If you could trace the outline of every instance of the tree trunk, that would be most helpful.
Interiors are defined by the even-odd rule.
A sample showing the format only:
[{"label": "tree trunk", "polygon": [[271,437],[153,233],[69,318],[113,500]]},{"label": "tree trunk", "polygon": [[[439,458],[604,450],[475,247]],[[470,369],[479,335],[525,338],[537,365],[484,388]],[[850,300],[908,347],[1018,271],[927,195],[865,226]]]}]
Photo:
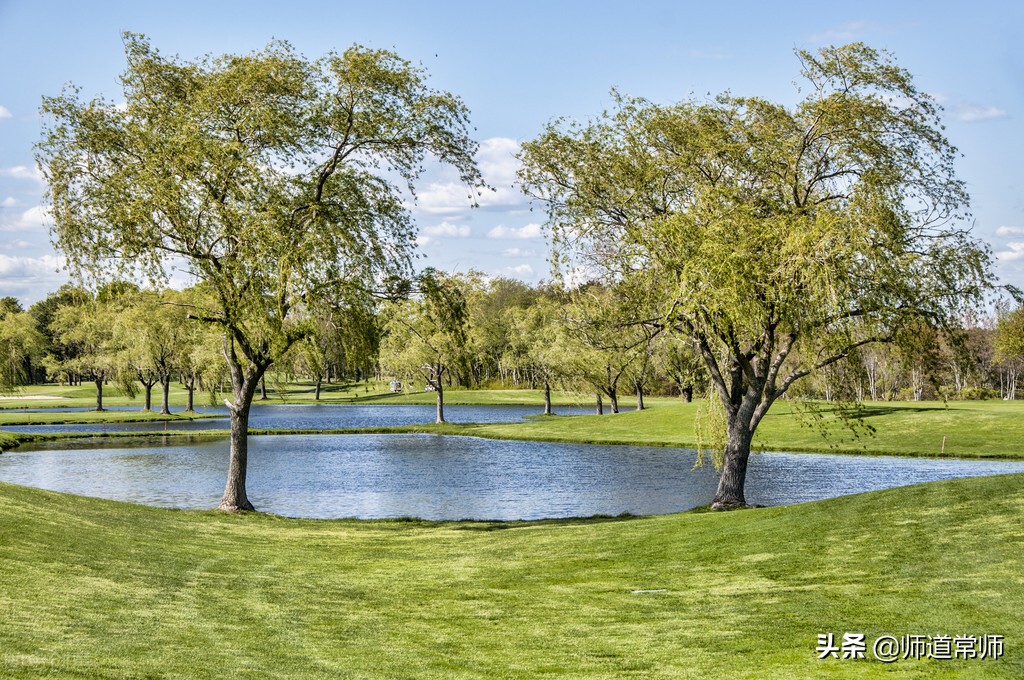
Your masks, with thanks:
[{"label": "tree trunk", "polygon": [[320,400],[321,389],[322,379],[318,378],[315,385],[315,400],[318,401]]},{"label": "tree trunk", "polygon": [[544,415],[553,415],[552,409],[550,390],[550,386],[549,382],[545,380],[544,385]]},{"label": "tree trunk", "polygon": [[251,374],[244,379],[238,379],[242,373],[241,367],[232,366],[233,377],[232,382],[234,402],[230,410],[231,416],[230,453],[228,474],[224,494],[218,509],[231,512],[256,510],[247,498],[246,487],[247,457],[247,444],[249,413],[258,378]]},{"label": "tree trunk", "polygon": [[162,390],[162,401],[161,414],[166,415],[170,415],[169,404],[169,389],[171,378],[169,374],[160,378]]},{"label": "tree trunk", "polygon": [[261,394],[260,401],[264,401],[268,399],[266,387],[265,382],[265,375],[260,380],[260,390]]},{"label": "tree trunk", "polygon": [[636,384],[637,410],[640,411],[645,410],[643,385],[638,381]]},{"label": "tree trunk", "polygon": [[724,452],[724,459],[719,484],[711,508],[715,510],[728,510],[745,507],[746,505],[744,490],[745,478],[753,433],[748,422],[734,420],[730,425]]},{"label": "tree trunk", "polygon": [[610,402],[611,404],[611,410],[613,414],[619,413],[619,410],[617,396],[617,390],[613,389],[609,391]]},{"label": "tree trunk", "polygon": [[188,382],[186,386],[187,392],[187,397],[186,412],[191,413],[194,411],[194,396],[195,382],[194,378]]},{"label": "tree trunk", "polygon": [[149,383],[143,382],[144,388],[144,411],[150,411],[152,402],[151,398],[151,394],[153,383]]},{"label": "tree trunk", "polygon": [[103,404],[103,382],[102,378],[95,380],[96,392],[96,411],[104,411]]},{"label": "tree trunk", "polygon": [[444,423],[445,421],[444,415],[443,394],[442,380],[438,379],[435,384],[436,402],[436,423]]},{"label": "tree trunk", "polygon": [[686,387],[681,389],[681,394],[683,398],[685,403],[691,403],[693,398],[693,386],[689,385]]},{"label": "tree trunk", "polygon": [[603,415],[604,411],[603,406],[603,401],[601,393],[597,393],[596,398],[596,415]]}]

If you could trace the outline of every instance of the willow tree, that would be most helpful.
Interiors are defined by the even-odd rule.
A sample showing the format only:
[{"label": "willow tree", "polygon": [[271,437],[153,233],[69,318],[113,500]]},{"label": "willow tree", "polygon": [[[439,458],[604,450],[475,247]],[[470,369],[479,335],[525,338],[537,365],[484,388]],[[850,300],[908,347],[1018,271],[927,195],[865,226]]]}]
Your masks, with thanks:
[{"label": "willow tree", "polygon": [[857,347],[890,340],[911,322],[948,323],[980,298],[990,279],[990,254],[965,228],[969,198],[953,167],[957,152],[944,135],[937,105],[887,53],[855,44],[799,53],[803,98],[792,107],[758,98],[728,95],[667,105],[617,96],[618,107],[588,122],[556,121],[540,137],[523,146],[521,178],[530,193],[547,204],[556,260],[563,271],[643,286],[659,294],[662,311],[648,320],[685,336],[698,350],[724,411],[727,431],[714,508],[745,506],[744,484],[752,436],[771,406],[798,380],[843,359]]},{"label": "willow tree", "polygon": [[468,134],[468,111],[457,96],[427,87],[426,73],[390,52],[356,47],[309,62],[281,41],[248,55],[207,56],[190,62],[160,55],[143,36],[127,34],[122,102],[82,98],[74,87],[42,102],[46,123],[36,157],[47,181],[55,242],[73,271],[100,280],[118,275],[143,275],[156,285],[165,283],[174,269],[182,269],[208,289],[213,304],[193,310],[193,317],[221,328],[232,385],[230,464],[221,510],[253,509],[245,489],[248,420],[253,394],[268,367],[309,331],[301,321],[314,306],[328,305],[337,292],[368,294],[383,277],[406,275],[415,236],[405,203],[428,155],[454,167],[469,188],[481,184],[473,157],[477,147]]},{"label": "willow tree", "polygon": [[393,301],[383,312],[383,336],[380,349],[380,361],[383,369],[407,380],[414,376],[424,380],[426,388],[435,392],[436,423],[444,423],[444,381],[451,380],[453,369],[466,361],[469,318],[464,281],[457,276],[447,274],[428,268],[417,279],[417,290],[413,296]]}]

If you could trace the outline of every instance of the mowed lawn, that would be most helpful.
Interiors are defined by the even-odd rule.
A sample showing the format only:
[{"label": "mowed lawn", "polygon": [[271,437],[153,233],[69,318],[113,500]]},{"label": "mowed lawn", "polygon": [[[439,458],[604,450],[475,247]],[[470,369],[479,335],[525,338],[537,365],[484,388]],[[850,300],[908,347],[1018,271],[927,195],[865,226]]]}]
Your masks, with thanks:
[{"label": "mowed lawn", "polygon": [[[793,506],[720,513],[691,513],[645,518],[497,524],[288,520],[272,516],[175,511],[76,497],[0,484],[0,675],[16,677],[428,677],[637,677],[817,678],[822,677],[1024,677],[1024,569],[1024,476],[1006,476],[934,483]],[[999,660],[901,660],[889,666],[871,658],[870,643],[879,635],[1005,635],[1005,656]],[[865,660],[817,660],[818,634],[865,633],[870,649]]]},{"label": "mowed lawn", "polygon": [[[865,404],[855,419],[838,418],[834,405],[818,404],[816,414],[803,407],[784,401],[775,404],[755,433],[754,448],[773,451],[804,451],[962,457],[1024,457],[1024,402],[983,401],[917,402],[877,402]],[[545,417],[526,423],[455,426],[447,429],[452,432],[499,438],[696,447],[700,440],[696,423],[706,405],[656,401],[648,410],[599,416]]]},{"label": "mowed lawn", "polygon": [[[840,418],[834,404],[818,403],[813,411],[803,404],[783,400],[775,404],[755,433],[755,448],[773,451],[801,451],[959,457],[1024,457],[1024,401],[867,402],[850,418]],[[520,423],[424,425],[408,427],[386,427],[368,431],[397,432],[438,432],[511,439],[697,447],[699,440],[697,422],[708,410],[705,402],[684,403],[677,399],[657,398],[648,400],[649,408],[642,412],[542,417],[542,394],[535,390],[469,390],[446,392],[448,403],[490,405],[510,404],[536,405],[538,418]],[[56,423],[94,423],[169,419],[159,414],[138,411],[23,413],[0,409],[0,425]],[[433,404],[433,393],[360,395],[354,386],[321,403],[344,409],[348,403],[405,404]],[[253,404],[309,403],[309,396],[300,383],[263,402]],[[591,407],[581,395],[559,394],[555,400],[555,412]],[[70,395],[83,388],[32,387],[33,391]],[[17,439],[0,431],[0,448],[12,447]],[[185,414],[178,410],[169,420],[204,417],[200,414]],[[43,403],[3,401],[5,408]],[[66,401],[46,403],[51,407]]]}]

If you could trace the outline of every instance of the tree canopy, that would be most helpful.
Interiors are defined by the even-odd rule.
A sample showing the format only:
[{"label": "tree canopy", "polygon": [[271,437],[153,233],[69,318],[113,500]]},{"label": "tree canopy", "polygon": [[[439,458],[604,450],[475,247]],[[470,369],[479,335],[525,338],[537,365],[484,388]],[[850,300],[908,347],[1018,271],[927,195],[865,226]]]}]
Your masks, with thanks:
[{"label": "tree canopy", "polygon": [[206,287],[211,304],[191,311],[193,316],[222,329],[232,385],[232,456],[222,509],[252,509],[245,492],[246,432],[253,392],[267,368],[310,332],[311,308],[345,297],[371,296],[385,278],[408,276],[415,234],[405,203],[428,155],[454,167],[471,191],[483,183],[474,161],[477,145],[468,135],[468,111],[458,96],[428,87],[425,72],[388,51],[355,47],[310,62],[282,41],[248,55],[207,56],[190,62],[161,55],[142,35],[125,34],[127,68],[122,77],[124,102],[82,98],[74,86],[42,102],[46,125],[36,156],[46,178],[56,246],[67,255],[70,270],[92,280],[141,275],[159,284],[179,268]]},{"label": "tree canopy", "polygon": [[728,433],[716,507],[744,505],[743,483],[752,434],[772,404],[798,380],[847,357],[858,346],[891,340],[910,323],[947,324],[980,298],[990,279],[990,253],[968,232],[968,195],[953,166],[958,153],[944,135],[937,105],[887,53],[855,44],[800,52],[802,100],[792,108],[760,98],[730,95],[663,105],[615,94],[616,108],[586,123],[560,120],[523,148],[521,179],[532,195],[546,203],[557,264],[565,276],[597,278],[655,292],[661,307],[646,323],[686,336],[698,350],[726,414]]}]

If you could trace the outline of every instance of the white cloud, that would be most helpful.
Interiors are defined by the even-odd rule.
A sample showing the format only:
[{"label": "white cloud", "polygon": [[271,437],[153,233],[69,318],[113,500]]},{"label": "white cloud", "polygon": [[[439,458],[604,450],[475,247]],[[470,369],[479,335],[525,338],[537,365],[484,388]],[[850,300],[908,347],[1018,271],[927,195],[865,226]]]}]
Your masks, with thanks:
[{"label": "white cloud", "polygon": [[20,249],[29,247],[33,245],[33,244],[29,242],[22,239],[16,239],[16,240],[5,243],[4,246],[7,249]]},{"label": "white cloud", "polygon": [[31,304],[41,299],[69,280],[67,272],[63,270],[65,258],[50,254],[39,257],[20,257],[0,254],[0,296],[10,295],[19,298],[24,305]]},{"label": "white cloud", "polygon": [[1011,262],[1020,260],[1024,260],[1024,242],[1009,242],[1007,245],[1008,250],[1005,250],[996,252],[996,258],[1002,262]]},{"label": "white cloud", "polygon": [[53,255],[46,255],[36,258],[4,255],[0,253],[0,279],[48,278],[64,267],[65,257]]},{"label": "white cloud", "polygon": [[982,106],[970,104],[961,104],[952,108],[953,119],[963,122],[976,122],[1001,119],[1009,117],[1009,113],[1004,109],[994,106]]},{"label": "white cloud", "polygon": [[16,179],[21,179],[32,180],[41,183],[44,181],[42,175],[37,168],[21,165],[8,168],[0,168],[0,176],[10,177]]},{"label": "white cloud", "polygon": [[531,223],[521,227],[507,227],[503,225],[499,225],[488,231],[487,238],[504,239],[524,239],[539,238],[543,236],[542,228],[540,224],[536,223]]},{"label": "white cloud", "polygon": [[516,247],[504,250],[502,254],[507,257],[534,257],[538,256],[538,251]]},{"label": "white cloud", "polygon": [[1001,236],[1024,235],[1024,227],[1005,226],[1001,226],[996,229],[996,235]]},{"label": "white cloud", "polygon": [[0,120],[9,119],[13,117],[12,113],[4,106],[0,105]]},{"label": "white cloud", "polygon": [[507,267],[504,270],[505,273],[515,276],[524,277],[532,277],[534,274],[534,270],[531,265],[524,263],[519,265]]},{"label": "white cloud", "polygon": [[474,195],[474,190],[458,182],[449,182],[447,183],[431,183],[424,189],[420,189],[417,193],[417,199],[414,209],[431,214],[447,214],[460,213],[469,209],[478,200]]},{"label": "white cloud", "polygon": [[463,212],[475,204],[482,208],[503,208],[526,205],[527,199],[515,185],[519,163],[515,156],[521,147],[515,139],[496,137],[483,140],[476,156],[477,163],[485,181],[493,189],[485,189],[476,196],[476,191],[456,181],[430,183],[426,188],[418,191],[417,209],[430,214],[451,214]]},{"label": "white cloud", "polygon": [[46,209],[37,205],[25,211],[11,221],[0,215],[0,231],[9,232],[29,233],[36,232],[44,232],[48,230],[48,215]]},{"label": "white cloud", "polygon": [[465,225],[457,225],[444,221],[441,224],[424,228],[422,231],[425,236],[430,237],[441,237],[441,236],[462,238],[469,237],[471,233],[470,227]]},{"label": "white cloud", "polygon": [[17,200],[12,197],[7,197],[0,203],[0,207],[8,208],[13,207],[17,205]]}]

